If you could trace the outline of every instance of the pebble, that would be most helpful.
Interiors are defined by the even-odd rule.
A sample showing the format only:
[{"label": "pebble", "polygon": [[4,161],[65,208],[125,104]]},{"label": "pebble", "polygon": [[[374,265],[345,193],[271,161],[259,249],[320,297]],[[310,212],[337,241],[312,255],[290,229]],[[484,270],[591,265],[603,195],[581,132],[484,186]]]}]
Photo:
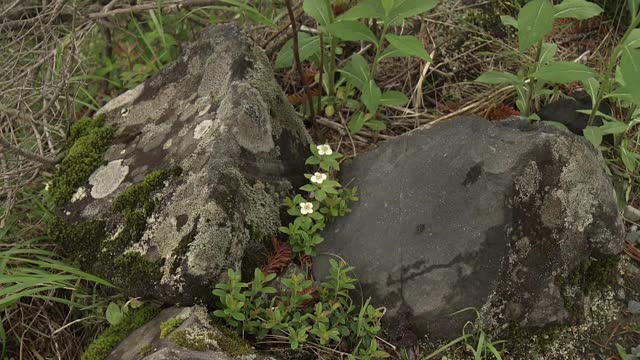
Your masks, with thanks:
[{"label": "pebble", "polygon": [[630,205],[629,205],[625,208],[624,213],[624,217],[628,220],[634,222],[640,222],[640,210]]},{"label": "pebble", "polygon": [[630,313],[635,314],[640,314],[640,302],[634,300],[630,300],[628,303],[628,305],[627,309]]},{"label": "pebble", "polygon": [[632,244],[636,244],[640,243],[640,231],[634,231],[627,233],[627,234],[625,238],[626,241]]}]

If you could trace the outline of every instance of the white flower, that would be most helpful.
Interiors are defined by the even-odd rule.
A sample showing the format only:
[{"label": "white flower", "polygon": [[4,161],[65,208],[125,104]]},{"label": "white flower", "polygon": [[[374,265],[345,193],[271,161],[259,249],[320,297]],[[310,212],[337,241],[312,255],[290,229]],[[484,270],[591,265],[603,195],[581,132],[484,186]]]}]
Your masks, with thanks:
[{"label": "white flower", "polygon": [[321,184],[322,184],[324,180],[328,179],[327,178],[327,175],[323,173],[317,172],[309,179],[314,183]]},{"label": "white flower", "polygon": [[319,155],[330,155],[332,154],[332,150],[330,146],[328,144],[324,144],[322,145],[318,145],[317,148]]},{"label": "white flower", "polygon": [[313,204],[310,202],[304,202],[300,203],[300,210],[303,215],[305,215],[313,213]]}]

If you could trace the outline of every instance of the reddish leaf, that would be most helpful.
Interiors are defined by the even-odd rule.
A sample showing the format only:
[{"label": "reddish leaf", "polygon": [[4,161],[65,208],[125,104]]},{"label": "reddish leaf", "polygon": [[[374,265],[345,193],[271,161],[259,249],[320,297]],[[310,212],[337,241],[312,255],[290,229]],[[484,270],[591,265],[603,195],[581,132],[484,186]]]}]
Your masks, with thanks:
[{"label": "reddish leaf", "polygon": [[274,248],[274,253],[269,259],[266,265],[263,267],[261,269],[264,274],[279,273],[283,271],[291,262],[293,258],[293,253],[290,247],[286,244],[279,242],[275,237],[271,240]]}]

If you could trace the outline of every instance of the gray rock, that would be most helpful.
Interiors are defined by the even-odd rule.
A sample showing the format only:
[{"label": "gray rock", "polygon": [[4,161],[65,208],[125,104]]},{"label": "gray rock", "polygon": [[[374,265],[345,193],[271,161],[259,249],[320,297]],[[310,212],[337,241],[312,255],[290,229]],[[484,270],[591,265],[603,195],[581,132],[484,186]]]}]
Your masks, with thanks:
[{"label": "gray rock", "polygon": [[636,209],[636,208],[630,205],[627,205],[624,211],[624,215],[625,219],[626,219],[633,222],[640,222],[640,209]]},{"label": "gray rock", "polygon": [[[105,165],[97,170],[86,185],[79,189],[74,201],[66,206],[64,220],[76,226],[55,235],[84,268],[115,283],[129,295],[156,298],[166,303],[187,305],[211,300],[211,288],[225,276],[227,268],[254,268],[264,240],[276,234],[281,222],[279,208],[283,198],[304,182],[304,162],[308,154],[309,138],[305,128],[275,81],[267,56],[234,25],[220,25],[205,30],[199,40],[188,48],[180,59],[144,83],[110,102],[101,111],[114,131],[113,145],[105,153]],[[151,215],[138,211],[138,218],[114,212],[113,202],[134,184],[139,184],[155,170],[162,170],[174,174],[144,199],[136,200],[140,204],[150,200]],[[84,224],[93,224],[92,228],[79,228]]]},{"label": "gray rock", "polygon": [[640,241],[640,232],[638,231],[627,232],[625,239],[628,242],[632,244],[638,244]]},{"label": "gray rock", "polygon": [[[233,360],[240,359],[275,360],[270,356],[258,354],[232,355],[224,351],[220,344],[226,336],[211,323],[205,307],[196,306],[188,308],[182,308],[174,307],[165,309],[154,319],[132,333],[122,341],[116,347],[105,360]],[[169,331],[161,339],[161,325],[171,319],[179,319],[183,320],[181,324]]]},{"label": "gray rock", "polygon": [[627,309],[630,313],[635,314],[640,314],[640,302],[639,302],[635,300],[630,300],[628,303]]},{"label": "gray rock", "polygon": [[[387,325],[393,335],[407,339],[427,336],[431,339],[449,339],[458,337],[465,321],[474,319],[471,312],[454,316],[449,315],[466,307],[476,307],[489,327],[503,329],[510,325],[531,329],[573,321],[564,304],[561,285],[555,280],[566,275],[588,257],[606,256],[621,253],[624,228],[616,206],[614,189],[596,152],[583,138],[549,126],[529,124],[526,120],[515,119],[494,124],[477,117],[458,118],[387,141],[374,150],[345,164],[341,173],[342,183],[351,183],[359,187],[360,201],[353,204],[353,212],[333,222],[324,230],[325,240],[318,248],[319,253],[338,254],[354,267],[366,297],[372,297],[373,304],[387,307]],[[327,274],[328,262],[320,257],[314,260],[315,277],[320,280]]]}]

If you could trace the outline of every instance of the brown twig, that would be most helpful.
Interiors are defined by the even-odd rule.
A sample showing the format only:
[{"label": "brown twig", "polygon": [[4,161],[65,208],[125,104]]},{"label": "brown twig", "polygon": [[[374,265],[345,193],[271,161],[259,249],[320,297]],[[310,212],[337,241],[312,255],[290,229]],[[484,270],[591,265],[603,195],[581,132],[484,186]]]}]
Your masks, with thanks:
[{"label": "brown twig", "polygon": [[290,0],[285,0],[286,5],[290,20],[292,32],[293,40],[293,52],[295,64],[304,88],[304,92],[307,98],[308,105],[310,112],[310,119],[314,128],[315,126],[315,113],[313,105],[313,98],[310,94],[309,88],[303,71],[302,66],[300,59],[299,53],[298,32],[298,26],[291,2]]},{"label": "brown twig", "polygon": [[187,9],[191,7],[222,5],[226,5],[228,4],[217,0],[186,0],[182,1],[166,1],[159,4],[155,1],[132,6],[124,6],[110,10],[91,13],[87,15],[89,18],[94,19],[102,18],[125,13],[135,13],[144,11],[157,9],[159,7],[166,12],[174,12],[183,9]]}]

